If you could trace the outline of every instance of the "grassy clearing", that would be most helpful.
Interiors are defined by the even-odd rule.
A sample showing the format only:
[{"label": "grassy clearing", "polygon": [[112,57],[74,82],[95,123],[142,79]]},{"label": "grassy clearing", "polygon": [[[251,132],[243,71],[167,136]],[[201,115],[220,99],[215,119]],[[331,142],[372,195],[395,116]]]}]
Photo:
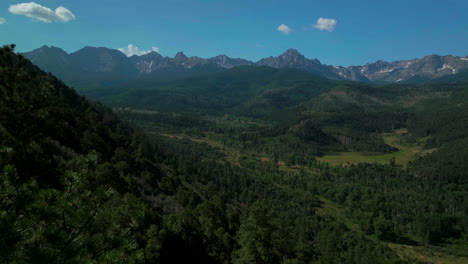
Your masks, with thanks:
[{"label": "grassy clearing", "polygon": [[174,134],[162,133],[161,136],[163,136],[178,140],[187,139],[197,143],[205,143],[212,147],[216,149],[218,149],[226,155],[226,160],[234,164],[239,165],[239,159],[241,156],[241,154],[239,150],[232,148],[225,147],[223,144],[218,141],[205,137],[192,137],[185,135],[178,135]]},{"label": "grassy clearing", "polygon": [[[468,256],[458,256],[444,252],[444,248],[433,247],[429,247],[418,245],[408,245],[379,241],[385,244],[390,248],[403,260],[415,260],[437,264],[464,264],[468,263]],[[317,211],[319,215],[332,217],[346,225],[351,230],[366,237],[371,240],[378,241],[374,236],[365,235],[358,225],[345,215],[344,210],[329,200],[321,197],[320,200],[323,204]]]},{"label": "grassy clearing", "polygon": [[[405,152],[401,150],[400,151],[388,154],[384,154],[380,155],[371,153],[357,152],[345,152],[331,153],[322,157],[317,157],[317,160],[328,163],[332,165],[337,165],[354,164],[366,162],[373,163],[373,162],[382,163],[389,163],[392,158],[397,158],[401,156]],[[398,161],[397,164],[402,165],[398,163]]]},{"label": "grassy clearing", "polygon": [[395,163],[400,166],[406,167],[409,161],[410,161],[418,155],[421,155],[429,152],[433,150],[423,150],[422,147],[425,139],[421,139],[413,144],[409,144],[401,143],[402,136],[409,131],[405,129],[400,129],[390,133],[385,133],[382,135],[386,144],[398,148],[400,151],[385,154],[377,153],[355,152],[344,152],[330,153],[322,157],[318,157],[317,160],[329,163],[329,164],[334,165],[356,164],[362,162],[375,163],[373,162],[389,164],[392,159],[395,159]]},{"label": "grassy clearing", "polygon": [[416,246],[399,244],[391,243],[387,242],[386,244],[393,250],[403,259],[417,260],[437,264],[464,264],[468,263],[468,257],[462,256],[451,255],[433,248],[427,248],[423,246]]},{"label": "grassy clearing", "polygon": [[131,112],[140,114],[144,114],[153,115],[161,113],[158,111],[146,109],[134,109],[127,107],[125,108],[113,108],[114,111],[119,112]]}]

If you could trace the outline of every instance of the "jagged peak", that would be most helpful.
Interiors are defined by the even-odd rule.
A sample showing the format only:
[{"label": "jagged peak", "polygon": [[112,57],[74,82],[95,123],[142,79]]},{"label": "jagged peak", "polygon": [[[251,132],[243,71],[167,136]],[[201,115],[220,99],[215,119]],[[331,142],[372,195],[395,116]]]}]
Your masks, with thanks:
[{"label": "jagged peak", "polygon": [[303,60],[307,60],[315,64],[317,64],[321,65],[321,62],[317,59],[308,59],[302,54],[297,50],[293,48],[291,48],[287,50],[282,54],[278,57],[280,58],[287,61],[294,61]]},{"label": "jagged peak", "polygon": [[437,60],[442,58],[445,56],[441,56],[436,54],[433,54],[423,57],[422,61],[423,60]]},{"label": "jagged peak", "polygon": [[301,53],[297,52],[299,51],[293,48],[290,48],[284,52],[281,56],[300,56],[304,57]]},{"label": "jagged peak", "polygon": [[232,60],[243,61],[250,62],[252,61],[242,58],[237,58],[229,57],[229,56],[225,54],[221,54],[211,58],[209,59],[211,60],[215,59],[219,60],[223,59],[221,60]]},{"label": "jagged peak", "polygon": [[218,55],[212,58],[216,59],[230,59],[230,57],[224,54],[220,54],[222,55]]},{"label": "jagged peak", "polygon": [[149,58],[162,58],[163,56],[159,53],[155,51],[151,51],[151,52],[144,54],[137,56],[139,55],[134,55],[131,57],[135,56],[144,58],[148,57]]},{"label": "jagged peak", "polygon": [[31,52],[39,51],[40,52],[51,52],[49,51],[56,52],[65,54],[69,54],[67,52],[62,49],[58,47],[52,46],[43,45],[43,46],[32,51]]},{"label": "jagged peak", "polygon": [[317,64],[321,64],[320,60],[319,60],[315,58],[316,59],[312,59],[312,63],[313,62]]},{"label": "jagged peak", "polygon": [[39,48],[37,49],[53,49],[62,50],[62,49],[58,47],[52,46],[42,45],[44,46],[42,46]]},{"label": "jagged peak", "polygon": [[183,53],[183,52],[179,51],[174,57],[175,60],[185,60],[189,58]]},{"label": "jagged peak", "polygon": [[75,52],[82,51],[90,50],[97,51],[103,51],[118,52],[123,54],[123,53],[116,49],[113,49],[105,47],[96,47],[90,46],[86,46],[81,49]]},{"label": "jagged peak", "polygon": [[155,54],[162,55],[158,52],[153,50],[154,51],[151,51],[143,55],[151,54]]},{"label": "jagged peak", "polygon": [[70,55],[75,56],[80,56],[83,54],[96,54],[105,53],[113,55],[111,56],[123,57],[127,58],[127,56],[123,53],[120,51],[115,49],[111,49],[106,47],[99,47],[85,46],[85,47],[70,54]]}]

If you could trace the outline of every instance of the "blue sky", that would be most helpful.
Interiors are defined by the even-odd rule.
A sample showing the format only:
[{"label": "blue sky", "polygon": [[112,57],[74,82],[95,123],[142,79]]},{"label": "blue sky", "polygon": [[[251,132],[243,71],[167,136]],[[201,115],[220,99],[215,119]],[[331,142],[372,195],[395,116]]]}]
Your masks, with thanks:
[{"label": "blue sky", "polygon": [[[27,16],[30,6],[10,6],[29,2],[0,0],[0,44],[16,43],[18,52],[29,51],[45,44],[60,47],[69,52],[75,51],[85,46],[102,46],[112,48],[123,48],[131,44],[144,51],[157,47],[162,55],[174,56],[176,52],[182,51],[189,56],[211,57],[219,54],[250,59],[255,61],[263,57],[276,56],[289,48],[296,48],[307,57],[319,59],[322,63],[336,65],[359,65],[378,60],[395,60],[417,58],[432,54],[468,56],[468,0],[424,1],[415,0],[373,1],[348,0],[344,1],[280,0],[181,0],[159,1],[140,0],[136,1],[110,0],[34,0],[37,5],[50,9],[42,22],[36,18]],[[322,23],[322,29],[316,27],[318,18],[331,19],[324,22],[337,21],[333,28],[330,23]],[[66,8],[55,10],[60,6]]]}]

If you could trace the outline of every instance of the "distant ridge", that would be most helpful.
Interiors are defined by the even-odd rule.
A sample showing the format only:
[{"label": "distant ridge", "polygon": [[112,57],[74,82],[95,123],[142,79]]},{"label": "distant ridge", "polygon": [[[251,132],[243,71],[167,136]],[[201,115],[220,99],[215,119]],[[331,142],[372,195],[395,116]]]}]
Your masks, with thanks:
[{"label": "distant ridge", "polygon": [[139,56],[135,55],[128,57],[118,50],[101,47],[85,47],[75,52],[69,54],[60,48],[43,46],[42,47],[23,54],[29,59],[44,70],[52,73],[66,80],[79,81],[83,78],[87,80],[99,80],[103,81],[114,80],[153,79],[158,80],[166,78],[179,78],[189,76],[207,74],[239,66],[267,66],[275,68],[289,68],[298,69],[314,73],[327,78],[337,80],[347,80],[374,83],[415,83],[426,82],[446,76],[457,74],[468,69],[468,56],[463,57],[430,55],[420,59],[403,60],[390,62],[380,60],[376,62],[366,64],[362,66],[351,66],[347,67],[326,65],[321,63],[318,59],[309,59],[294,49],[289,49],[278,56],[265,58],[255,62],[240,58],[231,58],[226,55],[219,55],[215,57],[206,59],[194,56],[188,57],[183,52],[179,52],[172,58],[163,56],[156,52],[152,52]]}]

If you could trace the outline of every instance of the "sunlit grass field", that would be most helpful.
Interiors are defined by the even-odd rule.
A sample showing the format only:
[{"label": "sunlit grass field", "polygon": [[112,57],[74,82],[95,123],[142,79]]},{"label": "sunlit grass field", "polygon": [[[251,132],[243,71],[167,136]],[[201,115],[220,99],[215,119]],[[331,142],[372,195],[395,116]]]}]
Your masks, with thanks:
[{"label": "sunlit grass field", "polygon": [[417,141],[416,143],[410,144],[401,143],[402,135],[408,132],[406,129],[400,129],[390,133],[384,133],[383,136],[385,143],[399,149],[399,151],[384,154],[380,153],[358,152],[340,152],[330,153],[322,157],[318,157],[317,160],[328,163],[332,165],[337,165],[356,164],[362,162],[374,163],[375,162],[385,164],[390,163],[392,159],[395,159],[395,164],[404,167],[408,166],[408,162],[415,158],[416,156],[428,153],[433,150],[423,150],[424,139]]}]

